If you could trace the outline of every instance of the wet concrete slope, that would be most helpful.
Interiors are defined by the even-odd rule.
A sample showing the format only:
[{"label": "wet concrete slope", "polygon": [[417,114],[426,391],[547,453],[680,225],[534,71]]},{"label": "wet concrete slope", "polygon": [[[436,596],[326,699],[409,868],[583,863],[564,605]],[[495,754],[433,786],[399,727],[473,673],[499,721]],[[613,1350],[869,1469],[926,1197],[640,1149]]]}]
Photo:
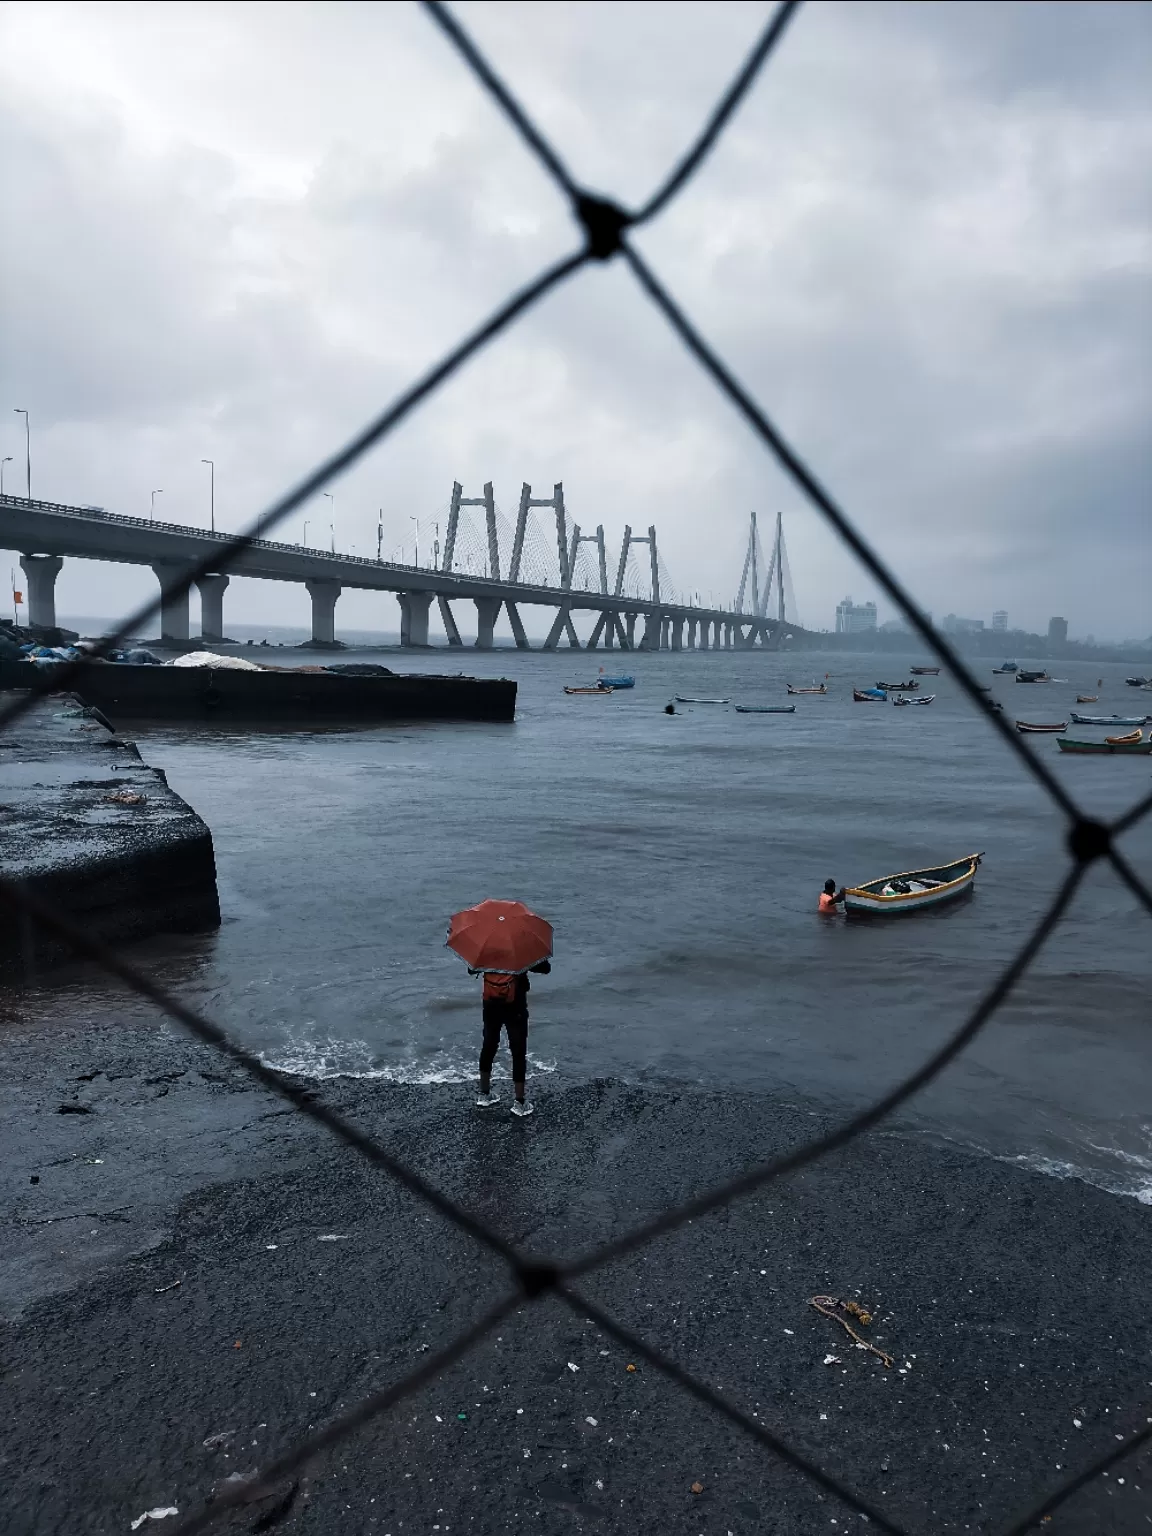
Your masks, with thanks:
[{"label": "wet concrete slope", "polygon": [[[117,942],[161,932],[192,932],[218,925],[220,917],[211,833],[201,819],[167,784],[162,770],[145,766],[135,746],[117,736],[97,713],[64,695],[42,701],[0,736],[0,870],[61,907],[95,937]],[[18,974],[26,965],[41,966],[58,961],[67,951],[46,932],[6,916],[0,926],[0,975]]]}]

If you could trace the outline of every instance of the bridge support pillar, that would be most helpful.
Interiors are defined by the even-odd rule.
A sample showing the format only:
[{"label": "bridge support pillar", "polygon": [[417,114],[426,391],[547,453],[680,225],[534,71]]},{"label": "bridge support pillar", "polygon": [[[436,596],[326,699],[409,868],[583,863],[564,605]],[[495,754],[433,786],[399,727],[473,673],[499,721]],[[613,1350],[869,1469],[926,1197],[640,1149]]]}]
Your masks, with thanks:
[{"label": "bridge support pillar", "polygon": [[530,649],[530,645],[517,605],[513,602],[505,600],[505,607],[508,619],[513,632],[517,648],[522,649]]},{"label": "bridge support pillar", "polygon": [[28,604],[28,623],[31,627],[51,629],[56,627],[54,587],[56,578],[64,562],[60,556],[40,555],[21,555],[20,563],[26,577]]},{"label": "bridge support pillar", "polygon": [[398,593],[397,597],[401,610],[401,645],[426,647],[429,643],[429,612],[433,594],[426,592],[414,593]]},{"label": "bridge support pillar", "polygon": [[733,623],[729,622],[724,625],[724,642],[725,648],[731,649],[734,645],[734,628]]},{"label": "bridge support pillar", "polygon": [[222,574],[209,574],[198,578],[196,583],[201,597],[201,637],[206,640],[219,641],[223,640],[223,594],[229,583],[229,576]]},{"label": "bridge support pillar", "polygon": [[311,578],[304,583],[312,601],[312,643],[328,646],[335,644],[334,619],[335,605],[341,593],[341,588],[338,582],[326,579]]},{"label": "bridge support pillar", "polygon": [[477,631],[476,648],[490,650],[494,648],[494,629],[502,604],[502,599],[489,597],[474,599],[477,612]]},{"label": "bridge support pillar", "polygon": [[440,594],[437,599],[438,608],[445,630],[448,643],[450,647],[462,647],[462,641],[448,598]]},{"label": "bridge support pillar", "polygon": [[680,618],[671,620],[671,647],[673,651],[683,650],[685,621]]},{"label": "bridge support pillar", "polygon": [[555,650],[558,646],[561,635],[567,633],[570,647],[580,649],[580,642],[571,615],[570,608],[565,605],[560,608],[555,621],[545,640],[542,649],[547,650]]},{"label": "bridge support pillar", "polygon": [[634,611],[625,615],[625,632],[627,644],[626,648],[631,650],[636,648],[635,632],[638,616]]},{"label": "bridge support pillar", "polygon": [[697,629],[698,621],[694,619],[690,619],[687,623],[687,630],[686,645],[688,649],[695,649],[697,642]]},{"label": "bridge support pillar", "polygon": [[639,645],[639,650],[650,651],[658,651],[660,647],[662,621],[660,615],[652,611],[644,615],[644,630]]},{"label": "bridge support pillar", "polygon": [[659,636],[659,649],[666,650],[670,648],[670,640],[671,620],[666,616],[662,616],[660,621]]},{"label": "bridge support pillar", "polygon": [[601,612],[597,618],[588,640],[585,649],[594,650],[600,642],[602,634],[606,637],[604,642],[606,647],[610,644],[610,631],[606,631],[608,616],[605,612]]},{"label": "bridge support pillar", "polygon": [[185,577],[187,567],[177,562],[160,562],[151,566],[161,586],[161,638],[181,642],[188,642],[190,633],[189,616],[189,595],[187,589],[177,592],[171,590]]}]

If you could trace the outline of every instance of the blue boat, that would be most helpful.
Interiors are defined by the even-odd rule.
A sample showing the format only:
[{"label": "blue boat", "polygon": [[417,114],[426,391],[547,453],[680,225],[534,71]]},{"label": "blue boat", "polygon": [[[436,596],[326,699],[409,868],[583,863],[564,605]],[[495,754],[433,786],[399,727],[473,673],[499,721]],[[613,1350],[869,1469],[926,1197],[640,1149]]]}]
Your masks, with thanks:
[{"label": "blue boat", "polygon": [[734,705],[736,711],[742,713],[765,713],[769,714],[788,713],[795,713],[796,705],[772,705],[768,706],[740,705]]},{"label": "blue boat", "polygon": [[629,689],[635,687],[635,677],[630,675],[614,676],[605,676],[601,670],[599,681],[605,686],[615,689]]}]

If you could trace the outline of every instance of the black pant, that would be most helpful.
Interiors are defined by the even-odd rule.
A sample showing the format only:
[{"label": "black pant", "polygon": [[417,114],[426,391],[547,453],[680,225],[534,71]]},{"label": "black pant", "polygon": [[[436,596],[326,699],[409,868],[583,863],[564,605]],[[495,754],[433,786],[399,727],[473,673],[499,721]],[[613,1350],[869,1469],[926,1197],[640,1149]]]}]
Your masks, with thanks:
[{"label": "black pant", "polygon": [[512,1075],[514,1083],[524,1083],[526,1076],[526,1060],[528,1029],[528,1013],[526,1008],[497,999],[485,999],[483,1003],[483,1041],[479,1066],[480,1073],[484,1078],[489,1075],[499,1046],[502,1030],[506,1030],[512,1059]]}]

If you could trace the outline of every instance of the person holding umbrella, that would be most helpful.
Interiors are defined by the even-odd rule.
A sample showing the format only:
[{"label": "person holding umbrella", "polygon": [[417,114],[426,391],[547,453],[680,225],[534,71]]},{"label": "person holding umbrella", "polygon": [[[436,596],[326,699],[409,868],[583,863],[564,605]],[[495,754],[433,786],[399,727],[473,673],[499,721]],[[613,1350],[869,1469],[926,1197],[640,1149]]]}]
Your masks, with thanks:
[{"label": "person holding umbrella", "polygon": [[554,932],[549,923],[520,902],[488,900],[452,916],[445,944],[464,959],[471,975],[483,975],[483,1040],[480,1054],[478,1108],[491,1108],[500,1101],[491,1089],[491,1072],[502,1034],[506,1033],[511,1054],[514,1091],[513,1114],[524,1118],[535,1111],[526,1095],[529,973],[549,974]]}]

